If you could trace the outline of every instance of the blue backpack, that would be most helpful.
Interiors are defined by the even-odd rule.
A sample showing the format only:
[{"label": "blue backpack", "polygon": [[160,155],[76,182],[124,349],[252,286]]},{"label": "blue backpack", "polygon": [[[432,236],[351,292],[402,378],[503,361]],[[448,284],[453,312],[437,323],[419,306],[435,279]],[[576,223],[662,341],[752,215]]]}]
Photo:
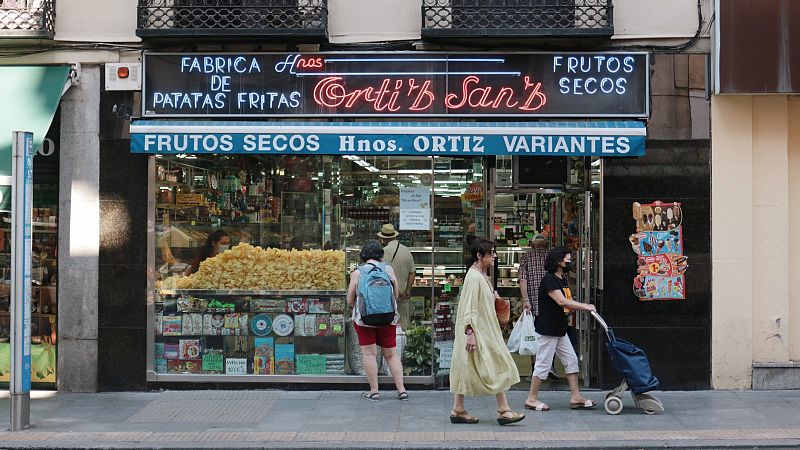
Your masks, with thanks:
[{"label": "blue backpack", "polygon": [[358,296],[361,300],[360,305],[360,313],[362,322],[366,325],[373,326],[381,326],[390,324],[394,321],[395,311],[393,301],[393,286],[390,278],[385,269],[386,265],[382,263],[375,265],[371,263],[366,265],[359,267],[360,275],[358,286]]}]

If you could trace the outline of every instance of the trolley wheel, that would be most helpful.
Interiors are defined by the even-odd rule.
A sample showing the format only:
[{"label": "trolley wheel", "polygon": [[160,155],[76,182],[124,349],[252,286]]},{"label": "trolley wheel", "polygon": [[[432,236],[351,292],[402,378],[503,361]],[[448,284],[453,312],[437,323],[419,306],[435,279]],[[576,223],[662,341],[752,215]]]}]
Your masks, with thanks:
[{"label": "trolley wheel", "polygon": [[615,396],[608,396],[604,403],[604,407],[607,413],[612,415],[616,415],[620,413],[623,409],[623,405],[622,401],[619,397]]}]

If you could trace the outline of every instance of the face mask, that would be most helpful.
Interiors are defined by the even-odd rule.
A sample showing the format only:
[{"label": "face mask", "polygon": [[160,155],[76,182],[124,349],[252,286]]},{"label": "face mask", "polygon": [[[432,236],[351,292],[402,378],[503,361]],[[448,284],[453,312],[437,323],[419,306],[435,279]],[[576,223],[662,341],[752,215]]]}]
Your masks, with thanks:
[{"label": "face mask", "polygon": [[218,253],[221,253],[229,249],[230,247],[230,245],[220,245],[218,251]]},{"label": "face mask", "polygon": [[568,272],[572,270],[573,268],[573,264],[570,262],[566,262],[563,268],[564,273],[565,272]]}]

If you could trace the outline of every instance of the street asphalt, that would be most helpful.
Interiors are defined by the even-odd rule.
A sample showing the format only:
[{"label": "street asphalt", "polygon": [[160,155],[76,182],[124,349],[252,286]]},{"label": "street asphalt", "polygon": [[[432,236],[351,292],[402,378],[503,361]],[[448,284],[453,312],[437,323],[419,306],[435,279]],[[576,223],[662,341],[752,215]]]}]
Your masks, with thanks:
[{"label": "street asphalt", "polygon": [[[800,391],[716,391],[652,392],[664,404],[665,412],[649,415],[635,406],[627,393],[621,414],[608,415],[601,405],[606,392],[590,391],[585,395],[601,404],[594,410],[570,410],[568,391],[544,391],[540,398],[553,409],[546,412],[528,411],[525,421],[506,427],[497,425],[494,399],[488,397],[467,399],[467,409],[481,420],[475,425],[451,424],[448,418],[453,399],[448,391],[410,391],[410,401],[398,401],[395,391],[383,391],[379,403],[362,400],[358,391],[278,391],[274,390],[216,391],[211,390],[75,394],[34,391],[31,403],[31,429],[14,432],[8,431],[10,403],[7,392],[0,395],[0,448],[76,448],[169,449],[173,448],[324,449],[617,448],[800,448]],[[508,394],[513,408],[520,412],[527,393],[514,390]]]}]

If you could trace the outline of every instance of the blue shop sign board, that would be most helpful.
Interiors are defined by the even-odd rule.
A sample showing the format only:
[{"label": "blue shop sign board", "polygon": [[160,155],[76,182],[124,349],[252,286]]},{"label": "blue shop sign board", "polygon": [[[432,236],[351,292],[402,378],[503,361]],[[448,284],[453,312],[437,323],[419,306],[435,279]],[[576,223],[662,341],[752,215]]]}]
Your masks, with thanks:
[{"label": "blue shop sign board", "polygon": [[640,121],[541,122],[459,122],[447,123],[425,122],[253,122],[135,120],[131,126],[131,153],[176,155],[229,154],[361,155],[401,156],[406,155],[461,155],[484,156],[488,155],[527,156],[546,155],[614,157],[642,156],[645,152],[646,126]]}]

